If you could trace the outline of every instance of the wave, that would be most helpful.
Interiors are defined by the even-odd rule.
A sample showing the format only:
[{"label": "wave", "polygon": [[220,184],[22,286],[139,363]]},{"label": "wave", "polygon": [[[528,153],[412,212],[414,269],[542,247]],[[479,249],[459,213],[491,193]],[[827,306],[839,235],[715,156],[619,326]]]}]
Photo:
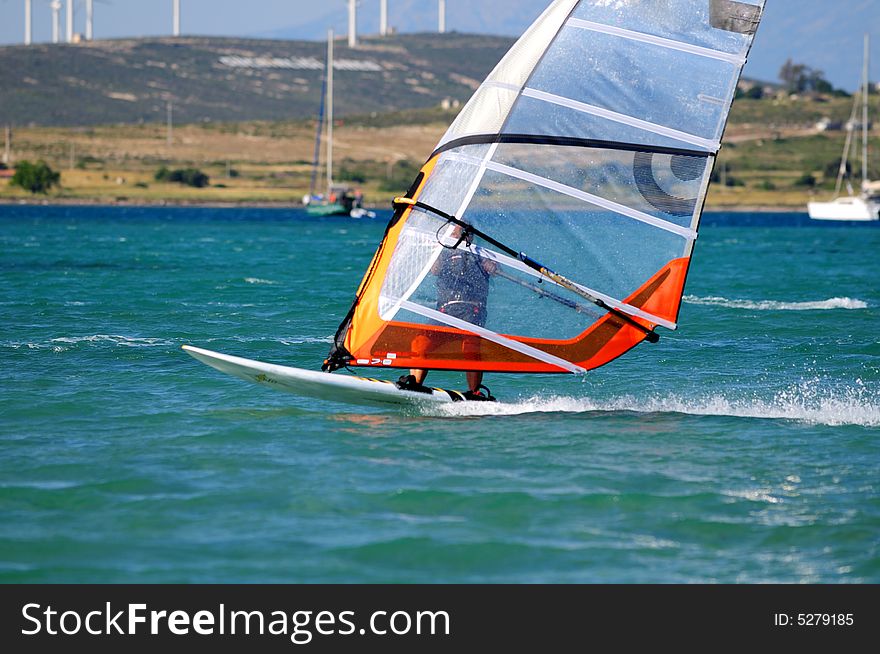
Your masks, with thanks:
[{"label": "wave", "polygon": [[225,338],[207,338],[202,341],[208,343],[221,342],[229,340],[239,343],[279,343],[283,345],[318,344],[322,344],[331,343],[333,339],[332,335],[322,337],[304,336],[279,337],[263,336],[249,336],[238,335]]},{"label": "wave", "polygon": [[276,285],[280,283],[272,280],[263,279],[254,277],[248,277],[243,279],[247,284],[265,285]]},{"label": "wave", "polygon": [[56,352],[66,351],[69,347],[83,343],[108,343],[116,346],[131,347],[165,347],[174,345],[173,341],[167,339],[144,337],[130,337],[119,335],[109,335],[97,334],[95,335],[60,337],[41,342],[12,341],[2,342],[0,346],[15,349],[26,348],[34,350],[51,349]]},{"label": "wave", "polygon": [[[120,335],[97,334],[95,335],[57,337],[43,342],[13,341],[0,341],[0,347],[15,349],[27,348],[33,350],[51,349],[56,352],[64,352],[72,347],[82,344],[107,344],[124,347],[171,347],[179,344],[177,341],[163,338],[149,337],[131,337]],[[242,343],[263,343],[267,342],[290,346],[309,344],[327,344],[332,342],[333,338],[332,335],[323,337],[301,336],[273,338],[265,337],[234,336],[229,339],[206,338],[201,341],[209,344],[219,341],[223,342],[229,340]]]},{"label": "wave", "polygon": [[769,300],[758,301],[746,300],[734,300],[717,296],[701,297],[685,295],[682,301],[695,305],[718,306],[729,308],[770,311],[794,311],[843,309],[854,310],[867,308],[868,304],[864,301],[845,297],[835,297],[820,301],[788,302]]},{"label": "wave", "polygon": [[277,339],[281,344],[286,345],[313,344],[325,344],[333,342],[333,336],[327,336],[325,337],[304,337],[282,338]]},{"label": "wave", "polygon": [[82,342],[95,343],[100,343],[105,342],[120,346],[133,347],[148,347],[165,346],[174,345],[173,341],[161,338],[139,337],[130,337],[119,335],[103,335],[99,334],[95,335],[74,337],[62,337],[51,339],[51,343],[77,344]]},{"label": "wave", "polygon": [[732,399],[720,394],[692,397],[671,395],[642,398],[623,396],[611,399],[566,396],[532,397],[511,402],[485,403],[461,403],[438,405],[423,408],[421,414],[444,417],[487,416],[509,416],[533,413],[578,413],[601,412],[674,413],[700,416],[713,416],[764,419],[781,419],[830,426],[852,425],[870,427],[880,427],[880,396],[868,392],[863,385],[836,392],[820,393],[811,390],[804,384],[797,387],[776,393],[771,399]]}]

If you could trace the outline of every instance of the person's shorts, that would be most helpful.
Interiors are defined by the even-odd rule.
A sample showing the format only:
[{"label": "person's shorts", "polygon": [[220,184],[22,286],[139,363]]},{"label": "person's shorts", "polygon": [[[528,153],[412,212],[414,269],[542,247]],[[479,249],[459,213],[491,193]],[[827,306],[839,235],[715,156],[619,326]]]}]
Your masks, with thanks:
[{"label": "person's shorts", "polygon": [[485,326],[487,314],[485,305],[473,302],[461,301],[452,301],[439,308],[440,312],[453,317],[481,327]]}]

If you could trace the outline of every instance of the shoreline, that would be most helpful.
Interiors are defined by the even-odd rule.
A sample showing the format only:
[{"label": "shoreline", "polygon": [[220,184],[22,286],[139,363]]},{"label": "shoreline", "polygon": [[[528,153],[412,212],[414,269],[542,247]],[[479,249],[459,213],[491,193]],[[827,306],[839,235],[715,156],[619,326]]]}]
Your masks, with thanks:
[{"label": "shoreline", "polygon": [[[90,206],[99,207],[192,208],[206,208],[229,209],[239,208],[270,209],[292,209],[301,210],[306,207],[301,203],[268,200],[262,201],[211,201],[189,200],[159,200],[155,201],[139,200],[111,200],[95,198],[0,198],[0,207],[7,206]],[[703,213],[807,213],[805,201],[803,207],[795,207],[788,205],[726,205],[706,206]],[[365,208],[373,210],[391,210],[391,206],[366,203]]]}]

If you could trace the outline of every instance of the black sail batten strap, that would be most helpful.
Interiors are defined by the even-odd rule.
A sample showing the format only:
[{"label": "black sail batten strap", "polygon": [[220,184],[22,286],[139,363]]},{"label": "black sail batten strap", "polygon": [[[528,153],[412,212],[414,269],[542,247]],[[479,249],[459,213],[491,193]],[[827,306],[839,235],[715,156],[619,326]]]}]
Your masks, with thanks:
[{"label": "black sail batten strap", "polygon": [[431,158],[450,150],[468,145],[499,144],[517,144],[546,145],[600,149],[657,154],[698,157],[705,158],[717,156],[717,152],[694,149],[601,140],[559,136],[504,133],[505,134],[481,134],[461,137],[448,142],[439,147],[432,153]]},{"label": "black sail batten strap", "polygon": [[[651,329],[646,327],[625,313],[609,305],[601,299],[583,290],[570,280],[548,268],[522,252],[517,251],[469,224],[445,212],[423,202],[404,197],[394,199],[393,204],[396,208],[400,206],[409,206],[423,209],[461,227],[465,234],[471,234],[478,237],[507,254],[517,259],[550,280],[596,305],[646,334],[648,342],[655,343],[659,341],[659,335]],[[458,245],[464,239],[459,239]]]}]

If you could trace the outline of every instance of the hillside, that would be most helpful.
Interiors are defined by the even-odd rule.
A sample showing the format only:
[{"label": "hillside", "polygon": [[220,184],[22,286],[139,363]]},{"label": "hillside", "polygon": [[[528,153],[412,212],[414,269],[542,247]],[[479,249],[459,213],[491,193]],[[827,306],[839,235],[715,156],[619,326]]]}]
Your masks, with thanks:
[{"label": "hillside", "polygon": [[[823,71],[832,84],[852,92],[857,87],[862,59],[862,33],[870,32],[874,45],[872,79],[878,79],[876,44],[880,42],[880,4],[875,0],[853,0],[843,3],[832,3],[827,0],[768,0],[764,19],[745,70],[746,76],[774,80],[783,63],[789,58]],[[284,0],[258,0],[248,3],[237,3],[230,0],[185,0],[183,32],[208,36],[232,35],[254,38],[321,40],[330,26],[341,36],[347,29],[347,3],[341,0],[319,3]],[[447,29],[451,32],[518,36],[548,4],[549,0],[459,0],[447,2]],[[170,1],[144,2],[140,0],[102,0],[97,9],[96,33],[99,39],[165,34],[170,27]],[[389,5],[389,24],[402,33],[433,32],[437,27],[437,3],[432,0],[390,0]],[[4,0],[0,5],[0,44],[16,44],[22,41],[23,3],[19,0]],[[375,34],[378,30],[378,0],[361,0],[358,11],[359,34]],[[45,0],[34,3],[36,41],[49,41],[49,3]],[[655,4],[658,0],[613,0],[619,5]]]},{"label": "hillside", "polygon": [[[320,42],[216,38],[128,39],[65,45],[8,46],[0,49],[0,124],[60,126],[165,122],[167,101],[171,99],[175,123],[195,123],[207,121],[286,120],[314,117],[320,104],[322,68],[326,45]],[[335,109],[338,116],[434,107],[447,98],[464,101],[511,45],[513,38],[456,34],[409,34],[380,39],[367,39],[355,50],[349,49],[341,39],[335,43],[336,75]]]}]

